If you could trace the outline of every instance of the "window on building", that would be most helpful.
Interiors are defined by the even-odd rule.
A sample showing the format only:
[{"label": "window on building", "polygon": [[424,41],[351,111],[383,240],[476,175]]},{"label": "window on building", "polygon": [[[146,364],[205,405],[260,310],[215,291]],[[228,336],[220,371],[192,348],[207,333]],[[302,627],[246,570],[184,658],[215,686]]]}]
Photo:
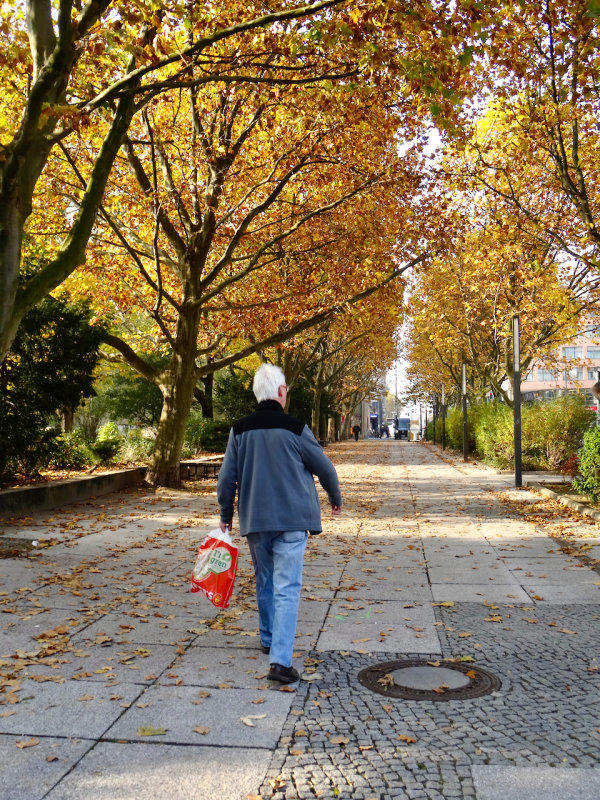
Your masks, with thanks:
[{"label": "window on building", "polygon": [[584,367],[573,367],[568,370],[568,378],[572,380],[584,380]]},{"label": "window on building", "polygon": [[534,375],[534,371],[532,370],[526,374],[522,377],[522,381],[531,381],[535,380]]},{"label": "window on building", "polygon": [[553,371],[541,368],[538,368],[537,375],[537,379],[540,381],[553,381],[557,379],[557,374]]},{"label": "window on building", "polygon": [[598,379],[598,374],[600,371],[598,368],[589,368],[588,371],[588,380],[592,380],[597,381]]},{"label": "window on building", "polygon": [[600,326],[588,326],[585,330],[585,335],[592,339],[600,339]]},{"label": "window on building", "polygon": [[592,359],[600,359],[600,347],[589,347],[588,346],[586,356],[587,354],[587,358]]},{"label": "window on building", "polygon": [[581,358],[583,354],[583,348],[579,346],[569,346],[562,348],[562,353],[563,357],[568,359],[577,358]]}]

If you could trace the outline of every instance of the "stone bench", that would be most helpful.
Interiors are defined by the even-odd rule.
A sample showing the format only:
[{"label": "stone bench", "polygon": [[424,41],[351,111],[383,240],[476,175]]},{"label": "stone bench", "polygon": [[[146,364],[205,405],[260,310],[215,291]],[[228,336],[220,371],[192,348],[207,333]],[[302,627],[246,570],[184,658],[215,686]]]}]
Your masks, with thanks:
[{"label": "stone bench", "polygon": [[223,460],[223,455],[217,455],[196,459],[188,459],[180,463],[180,480],[197,480],[217,477],[220,468]]}]

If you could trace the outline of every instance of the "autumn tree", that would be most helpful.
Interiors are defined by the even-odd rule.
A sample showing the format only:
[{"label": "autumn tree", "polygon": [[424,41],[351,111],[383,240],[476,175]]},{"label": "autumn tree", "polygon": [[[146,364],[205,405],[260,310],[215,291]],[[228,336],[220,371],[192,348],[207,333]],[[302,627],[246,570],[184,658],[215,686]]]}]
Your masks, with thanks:
[{"label": "autumn tree", "polygon": [[[414,65],[424,61],[422,36],[398,40],[400,32],[414,34],[424,21],[406,13],[388,34],[386,60],[369,81],[341,78],[326,85],[313,79],[290,79],[278,64],[266,63],[257,86],[201,86],[197,71],[190,68],[187,87],[163,94],[143,111],[124,144],[127,161],[119,161],[101,210],[100,225],[90,257],[91,283],[99,305],[124,325],[106,340],[128,363],[161,388],[164,404],[148,478],[153,483],[177,483],[185,421],[200,379],[263,348],[280,342],[326,320],[390,281],[427,255],[424,228],[434,216],[432,206],[419,197],[421,128],[430,115]],[[448,99],[453,79],[460,87],[462,72],[451,42],[448,46]],[[143,353],[158,348],[168,355],[168,366],[157,371]],[[133,314],[144,314],[152,325],[126,333]],[[355,47],[352,28],[337,45],[344,54]],[[393,63],[400,48],[412,57],[411,70]],[[404,152],[398,155],[398,134],[405,136]],[[442,35],[445,21],[436,16],[426,24],[438,23]],[[358,54],[368,48],[358,36]],[[86,175],[73,169],[83,186]]]},{"label": "autumn tree", "polygon": [[[154,326],[136,333],[137,342],[123,333],[105,338],[131,366],[160,387],[164,401],[149,478],[152,482],[177,482],[178,465],[186,419],[200,379],[264,347],[282,341],[322,321],[350,299],[357,300],[423,257],[414,255],[410,234],[403,237],[402,249],[396,241],[402,214],[384,196],[392,181],[403,175],[407,194],[418,180],[405,163],[400,164],[389,140],[394,128],[382,125],[379,143],[371,136],[368,152],[358,147],[355,132],[376,109],[371,105],[348,102],[349,108],[329,110],[332,92],[279,90],[274,100],[265,92],[224,89],[206,97],[192,91],[185,106],[179,94],[166,97],[144,116],[144,127],[125,144],[129,170],[116,174],[102,209],[104,223],[92,247],[94,287],[105,286],[107,299],[124,321],[133,309],[145,313]],[[167,366],[157,370],[143,354],[153,339],[170,354]],[[378,205],[381,218],[388,204],[390,229],[376,229],[374,217],[356,219],[368,204]]]},{"label": "autumn tree", "polygon": [[[319,13],[343,4],[343,0],[325,0],[302,7],[286,2],[274,13],[259,3],[195,4],[176,0],[158,5],[142,0],[135,0],[125,8],[109,0],[90,0],[85,5],[68,0],[28,0],[24,15],[20,2],[3,3],[0,15],[0,28],[5,46],[0,61],[3,90],[0,103],[0,360],[5,356],[24,313],[57,286],[85,260],[85,250],[112,166],[134,116],[162,91],[189,81],[189,69],[200,64],[198,83],[255,81],[268,65],[283,68],[289,77],[328,75],[339,67],[328,54],[328,30],[319,28]],[[51,233],[52,256],[35,274],[23,279],[20,272],[27,235],[34,240],[40,233],[39,220],[32,220],[32,211],[57,205],[57,196],[39,186],[47,168],[62,147],[80,164],[86,178],[75,214],[67,204],[61,210],[61,224]],[[94,147],[78,146],[79,131],[94,131]],[[329,15],[329,32],[334,26],[335,15]]]},{"label": "autumn tree", "polygon": [[550,354],[556,344],[576,331],[582,317],[597,306],[597,297],[577,270],[571,271],[571,281],[565,280],[560,249],[524,236],[515,215],[503,214],[494,202],[486,206],[480,196],[480,218],[469,223],[464,216],[459,216],[454,245],[436,259],[428,273],[419,275],[411,289],[410,326],[408,353],[411,363],[409,374],[413,382],[413,392],[439,391],[442,383],[449,387],[460,387],[462,364],[467,364],[473,396],[481,397],[490,391],[510,405],[513,401],[504,381],[513,382],[511,321],[514,315],[519,314],[521,331],[521,373],[525,374],[532,362]]},{"label": "autumn tree", "polygon": [[562,250],[563,259],[594,285],[598,282],[597,256],[600,243],[599,215],[600,189],[598,178],[600,141],[597,122],[600,109],[597,81],[599,57],[598,5],[587,0],[546,0],[538,4],[501,4],[502,21],[489,26],[489,47],[477,66],[481,90],[487,101],[485,111],[475,125],[473,136],[462,152],[463,162],[457,169],[472,178],[476,185],[492,192],[519,216],[523,230],[533,241],[542,239],[552,248]]}]

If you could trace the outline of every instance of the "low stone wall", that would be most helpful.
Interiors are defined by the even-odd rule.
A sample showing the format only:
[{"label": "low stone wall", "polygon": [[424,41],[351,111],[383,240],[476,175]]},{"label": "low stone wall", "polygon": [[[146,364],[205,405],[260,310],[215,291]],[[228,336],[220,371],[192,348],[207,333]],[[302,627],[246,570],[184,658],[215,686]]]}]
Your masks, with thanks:
[{"label": "low stone wall", "polygon": [[96,497],[133,486],[142,485],[145,475],[146,467],[133,468],[53,481],[33,486],[22,487],[0,491],[0,516],[6,517],[28,514],[37,511],[49,510],[69,504],[82,502],[92,497]]}]

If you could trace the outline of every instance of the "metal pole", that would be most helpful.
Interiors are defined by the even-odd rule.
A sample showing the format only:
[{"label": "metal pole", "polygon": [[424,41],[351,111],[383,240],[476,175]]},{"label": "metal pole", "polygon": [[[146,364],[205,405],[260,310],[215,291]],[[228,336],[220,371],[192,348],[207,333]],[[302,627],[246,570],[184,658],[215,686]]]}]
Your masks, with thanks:
[{"label": "metal pole", "polygon": [[445,396],[445,388],[443,383],[442,385],[441,399],[442,407],[442,450],[445,450],[445,421],[446,417]]},{"label": "metal pole", "polygon": [[514,420],[514,450],[515,472],[515,487],[522,487],[522,460],[521,437],[521,409],[520,368],[520,341],[519,318],[516,314],[512,320],[513,356],[513,388]]},{"label": "metal pole", "polygon": [[465,462],[468,461],[468,441],[467,418],[467,393],[466,370],[466,364],[463,363],[462,368],[462,404],[463,426],[463,458]]},{"label": "metal pole", "polygon": [[432,438],[434,446],[436,443],[436,432],[437,410],[437,397],[435,392],[432,397],[433,407],[433,436]]}]

